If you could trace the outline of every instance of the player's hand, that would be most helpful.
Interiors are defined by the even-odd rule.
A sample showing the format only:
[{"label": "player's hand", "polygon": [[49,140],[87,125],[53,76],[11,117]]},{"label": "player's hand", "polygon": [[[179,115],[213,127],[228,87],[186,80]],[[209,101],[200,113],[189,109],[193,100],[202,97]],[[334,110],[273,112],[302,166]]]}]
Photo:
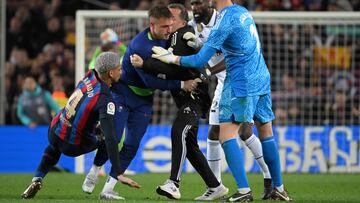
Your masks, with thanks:
[{"label": "player's hand", "polygon": [[119,175],[118,177],[118,181],[119,181],[123,184],[127,185],[134,188],[141,188],[141,186],[136,182],[130,178],[127,177],[122,174],[123,175]]},{"label": "player's hand", "polygon": [[132,65],[137,68],[139,68],[143,67],[143,63],[144,63],[143,59],[138,55],[136,54],[134,54],[130,56],[130,60]]},{"label": "player's hand", "polygon": [[152,51],[155,53],[151,55],[153,56],[152,57],[157,59],[165,63],[172,64],[178,64],[178,56],[177,56],[172,53],[172,49],[167,50],[161,47],[157,46],[153,46]]},{"label": "player's hand", "polygon": [[[195,95],[198,93],[194,90],[197,88],[194,88],[191,92],[190,94],[191,98],[195,100]],[[198,78],[196,78],[195,77],[194,82],[196,82],[196,87],[199,85],[197,84],[203,82],[202,79]]]},{"label": "player's hand", "polygon": [[195,35],[194,33],[190,32],[186,32],[183,36],[184,39],[187,40],[187,44],[190,48],[191,47],[195,49],[199,49],[202,46],[200,41],[199,40]]},{"label": "player's hand", "polygon": [[182,89],[188,92],[191,92],[197,88],[197,81],[193,80],[186,80],[188,81],[184,81],[184,85]]}]

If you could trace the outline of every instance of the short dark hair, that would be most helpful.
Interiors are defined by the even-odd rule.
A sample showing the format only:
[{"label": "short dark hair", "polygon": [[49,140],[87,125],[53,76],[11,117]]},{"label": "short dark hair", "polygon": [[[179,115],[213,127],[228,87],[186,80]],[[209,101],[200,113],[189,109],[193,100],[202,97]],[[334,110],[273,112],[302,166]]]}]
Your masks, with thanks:
[{"label": "short dark hair", "polygon": [[157,19],[164,18],[172,18],[173,16],[168,7],[164,5],[156,5],[152,7],[148,12],[148,16],[149,18],[152,17]]},{"label": "short dark hair", "polygon": [[189,18],[188,13],[184,5],[177,3],[171,3],[173,4],[169,4],[168,7],[169,8],[175,9],[179,9],[180,11],[180,18],[185,21],[187,21],[185,22],[189,21]]}]

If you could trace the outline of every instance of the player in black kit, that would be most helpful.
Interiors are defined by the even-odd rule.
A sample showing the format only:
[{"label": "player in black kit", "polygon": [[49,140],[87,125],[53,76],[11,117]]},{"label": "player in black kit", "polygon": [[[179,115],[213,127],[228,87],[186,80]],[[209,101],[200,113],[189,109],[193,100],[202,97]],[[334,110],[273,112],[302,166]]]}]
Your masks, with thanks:
[{"label": "player in black kit", "polygon": [[[177,114],[172,126],[171,132],[172,148],[172,161],[170,178],[162,185],[157,187],[157,193],[172,199],[180,199],[181,197],[179,186],[182,169],[184,163],[187,158],[196,170],[201,176],[207,186],[206,192],[201,196],[194,199],[197,200],[214,200],[223,197],[228,193],[228,189],[216,179],[208,164],[206,159],[200,150],[197,140],[198,127],[199,119],[208,112],[211,103],[211,99],[208,92],[208,84],[200,79],[202,75],[199,71],[195,70],[181,68],[175,65],[166,64],[155,59],[151,58],[144,61],[137,55],[132,55],[131,60],[133,66],[142,68],[147,72],[163,77],[164,75],[168,79],[186,80],[195,79],[197,87],[194,91],[188,92],[181,90],[173,90],[171,93],[178,108]],[[173,30],[175,30],[170,37],[168,44],[176,55],[191,55],[197,51],[187,45],[187,41],[182,36],[187,32],[194,32],[193,28],[187,25],[188,17],[188,13],[182,4],[171,4],[168,6],[174,17]]]}]

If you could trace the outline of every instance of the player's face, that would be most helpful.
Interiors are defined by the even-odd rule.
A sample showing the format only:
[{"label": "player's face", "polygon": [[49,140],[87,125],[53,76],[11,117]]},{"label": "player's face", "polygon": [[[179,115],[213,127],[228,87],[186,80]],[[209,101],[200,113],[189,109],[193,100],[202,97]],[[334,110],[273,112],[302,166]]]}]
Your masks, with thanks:
[{"label": "player's face", "polygon": [[179,29],[179,28],[184,27],[186,23],[185,21],[181,19],[180,15],[181,11],[178,9],[174,8],[170,8],[170,10],[173,16],[174,16],[173,20],[172,31],[171,31],[172,33]]},{"label": "player's face", "polygon": [[171,18],[158,18],[160,19],[151,18],[150,21],[150,30],[153,38],[158,39],[165,39],[165,40],[169,39],[172,29],[173,19]]},{"label": "player's face", "polygon": [[109,75],[111,79],[112,82],[116,82],[120,79],[122,72],[121,66],[119,65],[118,67],[109,71]]},{"label": "player's face", "polygon": [[206,15],[208,15],[209,4],[208,0],[192,0],[191,2],[191,6],[193,13],[194,18],[197,23],[201,23],[202,21],[204,24],[203,20],[204,20]]}]

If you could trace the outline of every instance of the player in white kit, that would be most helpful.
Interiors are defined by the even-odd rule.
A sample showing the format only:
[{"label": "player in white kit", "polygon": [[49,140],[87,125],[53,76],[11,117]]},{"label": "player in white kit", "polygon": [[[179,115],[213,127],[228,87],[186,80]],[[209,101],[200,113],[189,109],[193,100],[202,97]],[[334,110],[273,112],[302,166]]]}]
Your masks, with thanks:
[{"label": "player in white kit", "polygon": [[[207,142],[207,159],[211,169],[219,181],[221,181],[221,161],[222,151],[219,139],[220,124],[219,119],[219,103],[226,75],[224,57],[222,53],[217,53],[208,61],[209,69],[208,74],[215,74],[217,78],[217,83],[209,115],[209,130]],[[193,13],[194,19],[188,23],[195,29],[195,36],[191,33],[185,35],[183,36],[193,40],[188,42],[188,45],[194,48],[200,48],[204,42],[206,42],[212,28],[216,23],[218,12],[209,5],[209,0],[191,0],[191,6]],[[263,173],[264,179],[264,192],[262,198],[269,199],[272,188],[271,177],[267,166],[263,158],[262,150],[260,140],[254,134],[246,140],[243,140],[247,146],[252,152]]]}]

